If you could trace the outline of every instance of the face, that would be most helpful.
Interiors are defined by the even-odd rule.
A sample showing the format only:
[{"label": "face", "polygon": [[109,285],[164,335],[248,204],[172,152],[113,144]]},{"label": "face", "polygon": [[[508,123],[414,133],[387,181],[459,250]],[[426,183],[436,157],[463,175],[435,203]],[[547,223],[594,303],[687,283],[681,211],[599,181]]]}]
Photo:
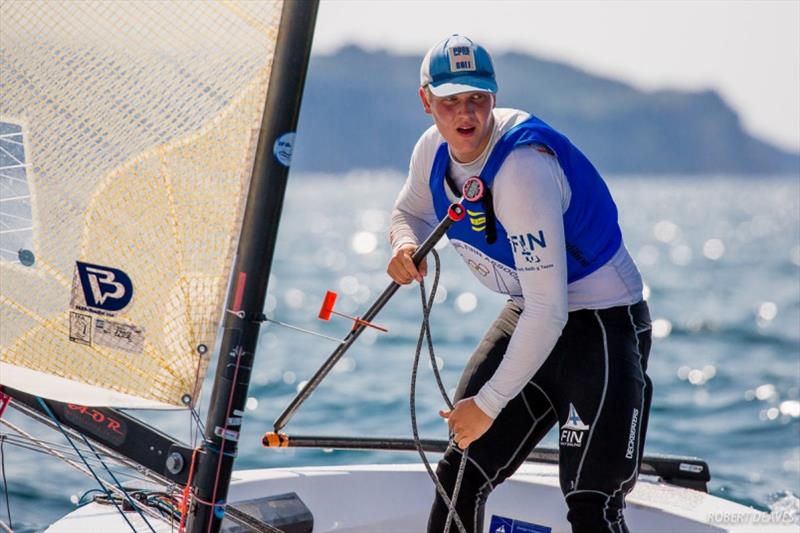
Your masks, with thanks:
[{"label": "face", "polygon": [[431,114],[439,131],[449,145],[452,155],[460,162],[471,162],[481,154],[490,140],[493,125],[492,111],[495,101],[494,94],[480,91],[467,92],[445,97],[437,97],[421,87],[419,93],[426,113]]}]

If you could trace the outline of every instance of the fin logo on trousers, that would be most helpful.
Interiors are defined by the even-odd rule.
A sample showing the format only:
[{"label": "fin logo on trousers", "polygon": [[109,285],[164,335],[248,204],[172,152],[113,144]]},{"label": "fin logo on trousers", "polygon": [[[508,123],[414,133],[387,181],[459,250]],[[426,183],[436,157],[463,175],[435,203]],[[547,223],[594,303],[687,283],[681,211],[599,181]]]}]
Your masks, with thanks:
[{"label": "fin logo on trousers", "polygon": [[581,447],[583,438],[590,427],[582,421],[574,405],[570,402],[570,408],[567,420],[561,428],[559,446],[576,447]]}]

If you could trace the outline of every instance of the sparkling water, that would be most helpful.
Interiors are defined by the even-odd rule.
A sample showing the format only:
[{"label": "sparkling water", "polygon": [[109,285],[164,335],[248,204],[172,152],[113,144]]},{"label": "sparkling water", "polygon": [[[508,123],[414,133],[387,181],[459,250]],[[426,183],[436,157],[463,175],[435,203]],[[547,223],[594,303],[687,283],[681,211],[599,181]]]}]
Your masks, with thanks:
[{"label": "sparkling water", "polygon": [[[614,177],[607,181],[618,204],[626,244],[643,273],[652,316],[654,340],[649,369],[655,389],[645,452],[700,456],[710,464],[712,493],[763,509],[796,514],[800,484],[800,186],[799,178],[737,178],[721,176]],[[384,269],[390,255],[386,233],[392,203],[404,177],[394,173],[359,173],[342,176],[291,176],[265,311],[272,318],[341,339],[351,326],[345,318],[322,322],[315,318],[326,290],[338,291],[337,311],[355,315],[362,313],[389,281]],[[421,317],[417,286],[402,289],[375,321],[389,329],[388,335],[368,329],[299,411],[286,430],[295,434],[411,437],[408,401],[411,365]],[[272,324],[263,326],[236,468],[253,468],[287,465],[419,461],[414,454],[307,450],[266,450],[260,447],[261,435],[334,348],[334,343]],[[441,285],[431,319],[437,358],[447,389],[455,388],[463,364],[505,300],[481,287],[449,246],[443,245]],[[69,499],[94,487],[88,479],[56,460],[5,444],[5,464],[15,528],[19,531],[37,530],[74,508]],[[423,437],[446,439],[446,427],[436,413],[443,406],[428,364],[422,363],[417,399],[418,419]],[[148,414],[146,418],[188,443],[189,417],[174,414]],[[31,431],[39,428],[11,410],[4,416]],[[555,431],[541,445],[557,446]],[[7,520],[4,501],[0,497],[0,519]],[[59,441],[56,434],[36,432]]]}]

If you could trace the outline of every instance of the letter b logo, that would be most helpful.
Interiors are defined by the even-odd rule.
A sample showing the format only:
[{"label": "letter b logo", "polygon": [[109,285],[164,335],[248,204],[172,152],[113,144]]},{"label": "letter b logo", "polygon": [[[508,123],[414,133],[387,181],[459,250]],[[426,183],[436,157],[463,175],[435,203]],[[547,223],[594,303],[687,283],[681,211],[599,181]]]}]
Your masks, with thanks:
[{"label": "letter b logo", "polygon": [[77,269],[85,300],[86,306],[112,312],[119,311],[126,307],[131,300],[133,293],[132,283],[129,276],[122,271],[114,268],[80,262],[76,262]]}]

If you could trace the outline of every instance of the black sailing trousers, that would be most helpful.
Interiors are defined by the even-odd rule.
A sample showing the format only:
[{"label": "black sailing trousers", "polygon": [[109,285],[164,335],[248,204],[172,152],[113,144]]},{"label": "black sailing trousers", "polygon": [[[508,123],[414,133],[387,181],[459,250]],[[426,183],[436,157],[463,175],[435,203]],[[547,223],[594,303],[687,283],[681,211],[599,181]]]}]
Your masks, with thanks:
[{"label": "black sailing trousers", "polygon": [[[647,303],[640,303],[601,310],[581,310],[569,313],[568,321],[553,351],[528,385],[503,409],[487,432],[468,448],[469,459],[463,478],[456,509],[468,532],[482,532],[484,505],[490,492],[515,472],[535,446],[557,422],[559,430],[559,461],[560,483],[568,508],[567,517],[574,533],[628,532],[623,515],[625,496],[635,485],[643,450],[653,385],[646,371],[651,342],[650,319]],[[466,366],[455,395],[455,401],[474,396],[497,370],[522,310],[510,300],[487,332]],[[448,494],[452,494],[462,452],[451,443],[438,465],[437,476]],[[437,493],[429,518],[428,531],[438,533],[444,530],[448,507]]]}]

